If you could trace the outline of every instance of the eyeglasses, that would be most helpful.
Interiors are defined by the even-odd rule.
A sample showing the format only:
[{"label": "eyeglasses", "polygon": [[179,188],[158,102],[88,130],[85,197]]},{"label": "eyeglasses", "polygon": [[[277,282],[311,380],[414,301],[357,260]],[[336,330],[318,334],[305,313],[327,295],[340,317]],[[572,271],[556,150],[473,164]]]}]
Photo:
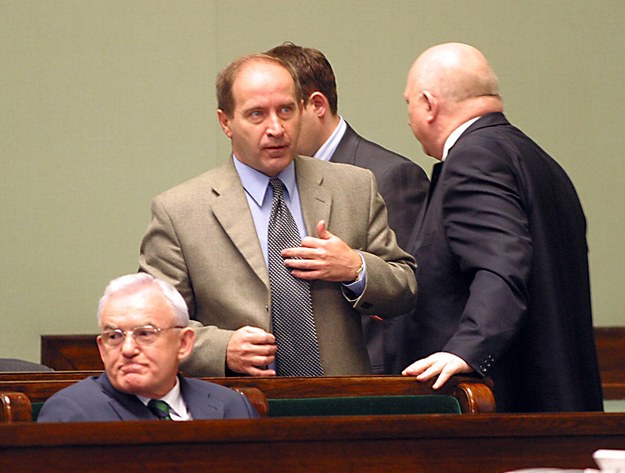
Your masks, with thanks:
[{"label": "eyeglasses", "polygon": [[101,333],[100,335],[104,343],[110,347],[118,347],[125,341],[128,334],[131,334],[135,342],[139,345],[149,345],[156,341],[161,332],[167,330],[185,328],[181,326],[177,326],[165,328],[158,328],[151,325],[147,325],[143,326],[137,327],[127,331],[124,331],[120,329],[108,330]]}]

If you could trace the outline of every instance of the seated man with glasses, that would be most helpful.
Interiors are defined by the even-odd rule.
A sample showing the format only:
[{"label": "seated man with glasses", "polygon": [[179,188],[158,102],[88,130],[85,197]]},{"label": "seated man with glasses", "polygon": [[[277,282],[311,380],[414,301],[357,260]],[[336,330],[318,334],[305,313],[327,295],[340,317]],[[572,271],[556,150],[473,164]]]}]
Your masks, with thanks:
[{"label": "seated man with glasses", "polygon": [[188,325],[189,319],[186,303],[173,286],[144,273],[121,276],[110,282],[99,304],[97,317],[101,333],[96,340],[106,372],[98,377],[90,377],[58,392],[46,401],[38,417],[38,422],[109,421],[151,419],[176,420],[237,418],[258,417],[258,413],[243,395],[220,385],[178,375],[178,367],[181,360],[191,353],[196,333]]}]

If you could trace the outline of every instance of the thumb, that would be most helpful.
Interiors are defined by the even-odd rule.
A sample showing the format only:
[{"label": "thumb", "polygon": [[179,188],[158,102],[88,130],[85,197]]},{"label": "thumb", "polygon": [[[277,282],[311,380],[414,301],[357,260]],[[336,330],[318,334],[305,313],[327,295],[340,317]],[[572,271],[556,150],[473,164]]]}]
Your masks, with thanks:
[{"label": "thumb", "polygon": [[320,220],[322,221],[319,221],[316,227],[317,233],[320,239],[324,239],[325,240],[330,239],[333,235],[332,233],[327,230],[325,220]]}]

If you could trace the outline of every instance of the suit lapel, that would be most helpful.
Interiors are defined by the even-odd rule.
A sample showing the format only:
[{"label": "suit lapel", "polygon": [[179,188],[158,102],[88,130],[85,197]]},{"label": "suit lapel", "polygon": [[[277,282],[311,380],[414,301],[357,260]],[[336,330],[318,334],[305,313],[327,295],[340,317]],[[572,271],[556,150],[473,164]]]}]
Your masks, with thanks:
[{"label": "suit lapel", "polygon": [[98,378],[97,382],[101,384],[104,392],[109,398],[108,404],[120,420],[153,420],[155,417],[149,410],[136,396],[120,392],[111,385],[110,381],[105,372]]},{"label": "suit lapel", "polygon": [[242,257],[261,280],[269,287],[269,277],[259,241],[254,231],[255,227],[243,188],[233,163],[230,159],[228,164],[221,168],[221,173],[216,175],[216,178],[211,185],[213,193],[217,196],[213,202],[212,207],[215,217],[240,253]]},{"label": "suit lapel", "polygon": [[351,164],[356,166],[356,151],[358,147],[358,136],[354,130],[346,123],[346,130],[338,145],[330,159],[331,162]]},{"label": "suit lapel", "polygon": [[215,399],[210,392],[204,389],[199,389],[182,376],[179,377],[181,392],[186,405],[193,419],[220,419],[224,417],[224,407],[223,403]]},{"label": "suit lapel", "polygon": [[316,236],[316,225],[321,220],[325,220],[328,225],[331,211],[332,197],[331,192],[322,187],[323,177],[314,158],[306,158],[296,157],[295,164],[298,188],[304,221],[306,226],[307,234],[312,236]]},{"label": "suit lapel", "polygon": [[[255,227],[241,183],[233,163],[229,161],[215,176],[211,184],[211,191],[216,197],[212,203],[211,207],[216,219],[239,251],[242,257],[261,280],[269,287],[269,277],[258,239],[253,231]],[[297,182],[303,216],[306,227],[307,234],[316,236],[316,226],[319,220],[329,221],[331,211],[332,195],[328,190],[322,187],[323,176],[314,158],[305,158],[297,157],[295,163]]]}]

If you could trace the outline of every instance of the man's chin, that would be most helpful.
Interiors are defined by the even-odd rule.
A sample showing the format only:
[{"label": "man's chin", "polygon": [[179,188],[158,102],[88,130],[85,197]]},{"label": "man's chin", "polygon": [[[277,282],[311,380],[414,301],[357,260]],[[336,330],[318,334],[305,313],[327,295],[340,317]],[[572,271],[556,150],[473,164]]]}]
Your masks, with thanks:
[{"label": "man's chin", "polygon": [[284,152],[284,153],[275,155],[267,154],[264,163],[264,168],[263,173],[271,177],[275,177],[287,167],[291,162],[294,158],[290,152]]},{"label": "man's chin", "polygon": [[145,390],[147,380],[145,375],[140,374],[136,373],[127,373],[129,374],[120,375],[117,380],[114,387],[120,391],[130,394],[141,395]]}]

